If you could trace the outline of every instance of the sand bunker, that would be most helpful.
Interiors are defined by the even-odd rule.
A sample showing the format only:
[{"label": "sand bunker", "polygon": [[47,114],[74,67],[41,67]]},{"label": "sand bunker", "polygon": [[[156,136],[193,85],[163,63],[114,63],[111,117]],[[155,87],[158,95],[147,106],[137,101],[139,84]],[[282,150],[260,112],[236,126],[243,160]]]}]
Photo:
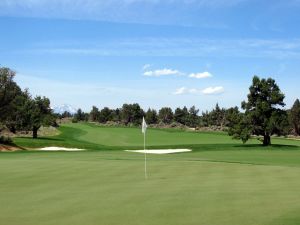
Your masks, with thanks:
[{"label": "sand bunker", "polygon": [[144,153],[146,152],[148,154],[166,154],[177,153],[190,152],[193,150],[187,149],[158,149],[154,150],[126,150],[124,151],[131,152]]},{"label": "sand bunker", "polygon": [[84,151],[84,149],[72,148],[56,147],[45,147],[38,150],[47,151]]}]

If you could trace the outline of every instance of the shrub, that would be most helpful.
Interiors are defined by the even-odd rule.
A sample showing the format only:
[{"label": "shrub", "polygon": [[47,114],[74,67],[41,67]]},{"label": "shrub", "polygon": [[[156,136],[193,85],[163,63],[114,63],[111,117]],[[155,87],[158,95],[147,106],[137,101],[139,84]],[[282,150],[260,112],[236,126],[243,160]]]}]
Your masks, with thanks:
[{"label": "shrub", "polygon": [[0,136],[0,143],[3,144],[12,144],[13,142],[11,138],[9,137],[4,136]]}]

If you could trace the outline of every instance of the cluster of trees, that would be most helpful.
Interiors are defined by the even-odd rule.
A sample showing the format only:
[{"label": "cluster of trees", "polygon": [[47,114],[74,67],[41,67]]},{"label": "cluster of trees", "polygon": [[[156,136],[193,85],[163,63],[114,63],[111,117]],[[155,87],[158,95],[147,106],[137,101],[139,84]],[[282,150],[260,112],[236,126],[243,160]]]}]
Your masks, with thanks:
[{"label": "cluster of trees", "polygon": [[241,103],[242,113],[237,106],[228,109],[222,108],[217,104],[215,108],[211,111],[207,111],[199,115],[199,110],[194,106],[189,109],[186,107],[180,108],[176,108],[174,112],[170,107],[164,107],[157,111],[154,109],[143,110],[137,103],[133,104],[124,104],[120,109],[110,109],[106,107],[101,110],[94,106],[90,113],[84,113],[80,108],[74,117],[76,121],[86,120],[103,123],[110,121],[121,123],[126,125],[131,124],[137,125],[141,123],[143,116],[148,124],[171,124],[175,122],[190,127],[210,127],[215,126],[221,129],[226,128],[231,136],[237,139],[241,139],[243,143],[247,142],[252,135],[263,137],[262,141],[264,145],[271,145],[271,135],[278,135],[280,136],[290,134],[300,135],[300,101],[297,99],[291,109],[285,110],[284,96],[279,87],[273,79],[261,79],[255,76],[249,89],[248,100]]},{"label": "cluster of trees", "polygon": [[289,119],[291,125],[294,130],[295,134],[298,134],[296,135],[300,136],[300,103],[299,99],[297,99],[294,104],[292,108],[288,111]]},{"label": "cluster of trees", "polygon": [[55,117],[52,113],[50,106],[50,101],[48,98],[39,96],[35,97],[31,96],[27,89],[23,91],[14,80],[15,72],[8,68],[2,67],[0,69],[0,128],[7,127],[10,131],[14,133],[17,131],[32,131],[33,138],[37,138],[37,133],[39,128],[43,125],[55,125]]},{"label": "cluster of trees", "polygon": [[[151,109],[149,108],[146,112],[141,108],[139,104],[136,103],[132,104],[123,104],[122,108],[112,109],[105,107],[100,110],[94,105],[89,113],[84,113],[80,108],[75,114],[73,120],[74,122],[81,121],[89,121],[102,123],[106,123],[110,121],[126,125],[132,124],[135,125],[140,125],[144,116],[146,121],[149,124],[162,124],[167,125],[176,122],[186,126],[193,127],[199,126],[200,122],[199,121],[200,117],[198,116],[199,110],[194,106],[189,109],[186,107],[180,108],[176,108],[174,112],[170,107],[164,107],[159,110]],[[70,115],[66,112],[61,115],[61,117]]]},{"label": "cluster of trees", "polygon": [[282,109],[285,105],[284,100],[285,96],[281,91],[275,80],[271,78],[265,79],[261,79],[255,75],[252,82],[252,84],[249,89],[248,99],[247,101],[243,101],[241,105],[244,112],[235,112],[229,120],[230,121],[229,130],[229,134],[235,138],[243,140],[243,143],[247,142],[252,135],[261,136],[263,144],[266,146],[271,144],[271,136],[276,135],[280,136],[290,134],[292,129],[296,135],[300,135],[299,131],[300,121],[300,104],[298,98],[290,111]]}]

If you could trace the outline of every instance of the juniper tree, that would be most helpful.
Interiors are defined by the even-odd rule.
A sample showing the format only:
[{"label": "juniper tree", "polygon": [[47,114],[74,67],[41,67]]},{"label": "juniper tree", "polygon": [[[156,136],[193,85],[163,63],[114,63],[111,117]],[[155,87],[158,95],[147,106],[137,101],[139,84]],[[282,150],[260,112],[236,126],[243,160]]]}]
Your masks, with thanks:
[{"label": "juniper tree", "polygon": [[300,103],[299,99],[297,99],[294,104],[291,110],[290,111],[290,115],[291,123],[296,134],[299,135],[300,135]]},{"label": "juniper tree", "polygon": [[267,146],[271,144],[271,136],[275,134],[279,135],[283,134],[287,119],[286,111],[281,108],[285,106],[284,100],[285,96],[281,91],[279,87],[276,83],[274,79],[270,78],[266,79],[261,79],[255,75],[253,78],[252,84],[249,89],[248,101],[242,102],[242,109],[246,111],[240,118],[238,123],[234,125],[232,129],[230,134],[236,138],[241,139],[245,142],[250,138],[252,134],[260,136],[263,136],[263,145]]}]

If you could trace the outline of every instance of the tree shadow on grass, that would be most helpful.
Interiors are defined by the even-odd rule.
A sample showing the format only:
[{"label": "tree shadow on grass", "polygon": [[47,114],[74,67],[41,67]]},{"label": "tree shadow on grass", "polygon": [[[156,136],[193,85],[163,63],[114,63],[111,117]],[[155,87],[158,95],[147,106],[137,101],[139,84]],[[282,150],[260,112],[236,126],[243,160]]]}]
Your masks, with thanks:
[{"label": "tree shadow on grass", "polygon": [[64,141],[64,140],[60,138],[46,137],[39,137],[35,139],[34,139],[31,137],[17,137],[17,139],[24,140],[29,140],[33,141],[38,140],[36,141],[41,140],[57,141]]},{"label": "tree shadow on grass", "polygon": [[274,149],[279,150],[300,150],[299,146],[293,145],[275,144],[269,146],[265,146],[261,144],[241,144],[237,145],[233,145],[234,148],[238,148],[243,149],[241,148],[248,149],[255,149],[270,150]]},{"label": "tree shadow on grass", "polygon": [[14,143],[10,143],[12,144],[0,144],[0,153],[11,152],[13,152],[17,150],[26,150],[25,148],[18,145]]},{"label": "tree shadow on grass", "polygon": [[[190,149],[193,151],[189,153],[207,151],[247,151],[262,150],[260,151],[269,150],[300,150],[300,146],[288,145],[276,144],[269,146],[264,146],[261,144],[185,144],[181,145],[149,145],[145,147],[148,149]],[[103,150],[139,150],[144,148],[144,146],[108,146],[102,145],[104,146],[96,145],[102,148],[100,149]]]},{"label": "tree shadow on grass", "polygon": [[204,151],[247,151],[262,150],[260,151],[269,150],[283,150],[281,151],[288,150],[300,150],[300,147],[295,145],[290,145],[276,144],[269,146],[264,146],[261,144],[195,144],[193,145],[187,145],[167,146],[148,146],[149,149],[156,149],[177,148],[185,148],[192,149],[194,153],[195,152]]}]

